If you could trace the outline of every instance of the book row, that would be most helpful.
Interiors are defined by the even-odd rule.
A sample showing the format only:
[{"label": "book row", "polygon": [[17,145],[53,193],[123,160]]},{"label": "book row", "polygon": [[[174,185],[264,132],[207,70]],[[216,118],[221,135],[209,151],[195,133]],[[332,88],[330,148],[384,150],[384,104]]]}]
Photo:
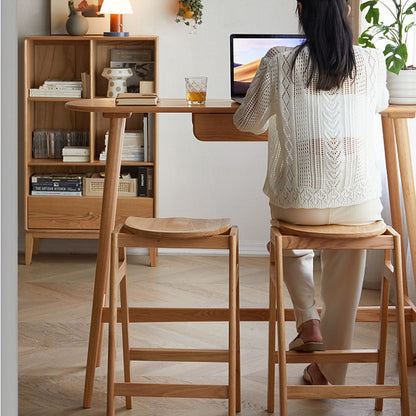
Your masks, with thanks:
[{"label": "book row", "polygon": [[33,158],[37,158],[46,159],[46,158],[59,159],[63,157],[62,151],[65,146],[79,146],[88,147],[90,140],[89,130],[75,130],[53,129],[35,129],[32,134],[32,148]]},{"label": "book row", "polygon": [[[104,188],[104,173],[85,174],[34,174],[31,178],[31,195],[73,196],[102,196]],[[119,196],[150,197],[154,197],[153,186],[153,167],[139,167],[134,174],[128,173],[121,174],[119,181]]]}]

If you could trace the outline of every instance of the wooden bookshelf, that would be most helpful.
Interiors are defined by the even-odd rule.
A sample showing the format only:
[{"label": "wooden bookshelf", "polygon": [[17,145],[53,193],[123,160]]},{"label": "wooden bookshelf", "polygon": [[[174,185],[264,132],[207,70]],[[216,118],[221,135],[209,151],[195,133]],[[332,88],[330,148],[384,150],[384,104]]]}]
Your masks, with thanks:
[{"label": "wooden bookshelf", "polygon": [[[31,195],[30,183],[32,174],[49,173],[96,173],[105,171],[105,162],[99,160],[99,154],[105,147],[104,136],[109,127],[109,121],[100,114],[90,113],[75,113],[65,108],[65,103],[75,99],[60,97],[29,97],[29,88],[37,88],[47,80],[80,80],[83,72],[90,73],[89,97],[105,97],[108,81],[101,76],[103,68],[110,66],[110,50],[115,49],[151,49],[154,66],[155,93],[157,90],[157,37],[145,37],[111,38],[99,36],[50,36],[48,37],[27,37],[24,42],[24,181],[26,252],[26,265],[31,263],[32,253],[37,253],[40,238],[81,238],[98,239],[102,201],[102,197],[89,197],[37,196]],[[62,162],[62,159],[37,159],[33,157],[32,146],[32,134],[35,129],[89,130],[90,138],[89,142],[90,154],[90,162]],[[153,182],[154,197],[119,197],[117,209],[117,221],[121,221],[129,215],[138,215],[148,217],[156,217],[157,207],[157,135],[155,122],[154,160],[150,162],[122,162],[122,171],[133,171],[140,166],[154,166]],[[136,114],[127,121],[126,130],[143,130],[143,114]]]}]

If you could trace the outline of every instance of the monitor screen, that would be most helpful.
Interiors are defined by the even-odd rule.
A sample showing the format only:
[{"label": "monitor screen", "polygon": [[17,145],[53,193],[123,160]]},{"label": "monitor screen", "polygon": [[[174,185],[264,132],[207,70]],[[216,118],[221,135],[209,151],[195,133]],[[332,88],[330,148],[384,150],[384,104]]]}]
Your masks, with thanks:
[{"label": "monitor screen", "polygon": [[234,34],[230,36],[230,63],[231,85],[231,98],[244,97],[257,70],[262,57],[266,54],[269,49],[276,46],[280,46],[295,47],[303,43],[305,39],[303,35],[287,35],[282,34],[268,35],[248,35]]}]

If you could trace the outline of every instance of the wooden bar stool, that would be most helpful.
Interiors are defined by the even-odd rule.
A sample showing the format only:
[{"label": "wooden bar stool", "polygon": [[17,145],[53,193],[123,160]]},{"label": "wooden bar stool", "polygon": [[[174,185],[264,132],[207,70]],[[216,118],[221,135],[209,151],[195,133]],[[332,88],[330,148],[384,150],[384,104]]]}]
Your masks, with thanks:
[{"label": "wooden bar stool", "polygon": [[[239,318],[238,247],[238,227],[230,225],[230,219],[148,218],[128,217],[123,225],[118,226],[112,234],[111,248],[109,339],[107,416],[114,416],[114,396],[126,396],[126,408],[132,408],[131,396],[154,397],[209,398],[228,399],[228,414],[234,416],[240,409],[240,363]],[[129,308],[127,304],[127,276],[126,247],[165,248],[223,249],[229,252],[229,304],[227,308]],[[228,322],[228,349],[189,349],[129,348],[129,322],[201,322],[224,321]],[[228,363],[228,383],[223,385],[167,384],[133,383],[131,379],[130,360],[154,361],[208,362]],[[125,382],[115,383],[116,335],[117,320],[122,323],[124,374]],[[117,294],[119,285],[121,309],[117,307]]]},{"label": "wooden bar stool", "polygon": [[[406,359],[403,287],[400,236],[391,227],[387,227],[382,221],[363,226],[343,226],[339,225],[307,226],[290,224],[279,221],[279,228],[271,227],[270,254],[269,333],[268,390],[268,412],[274,412],[275,363],[279,365],[279,377],[280,416],[287,416],[287,399],[358,398],[376,398],[375,410],[382,410],[383,398],[399,398],[401,403],[401,415],[409,416],[409,403]],[[378,350],[330,350],[304,353],[286,350],[285,331],[285,321],[295,321],[294,312],[292,308],[284,309],[283,252],[287,249],[380,249],[385,250],[385,262],[383,270],[383,280],[380,306],[359,308],[356,321],[369,322],[380,322],[380,334]],[[377,363],[376,385],[303,385],[299,386],[287,385],[286,364],[293,363],[312,363],[310,362],[325,363],[331,362],[344,363],[353,362],[357,363],[370,362]],[[387,338],[387,323],[393,320],[397,321],[397,336],[399,367],[399,383],[395,385],[384,385]],[[396,283],[396,296],[395,317],[389,313],[389,279]],[[277,319],[277,329],[278,347],[276,352],[276,317]],[[391,260],[394,249],[394,268]]]}]

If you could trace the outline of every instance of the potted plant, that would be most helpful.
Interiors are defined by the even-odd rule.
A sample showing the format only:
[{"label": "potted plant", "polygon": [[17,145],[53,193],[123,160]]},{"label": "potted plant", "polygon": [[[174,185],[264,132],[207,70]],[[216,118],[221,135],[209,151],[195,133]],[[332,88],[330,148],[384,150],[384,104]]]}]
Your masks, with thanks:
[{"label": "potted plant", "polygon": [[[388,71],[387,78],[387,83],[390,93],[390,102],[394,104],[416,104],[416,68],[407,65],[408,55],[408,51],[406,43],[408,34],[411,27],[415,26],[414,14],[416,11],[416,3],[410,0],[369,0],[360,5],[360,10],[365,13],[365,19],[370,25],[359,37],[358,42],[364,47],[368,47],[375,48],[375,42],[380,41],[384,46],[383,52],[386,58],[386,66]],[[390,18],[389,22],[385,23],[380,17],[380,9],[385,11],[386,18]]]},{"label": "potted plant", "polygon": [[203,10],[202,0],[183,0],[178,2],[178,9],[176,17],[176,22],[182,22],[189,27],[193,18],[193,27],[195,28],[202,23],[202,8]]}]

